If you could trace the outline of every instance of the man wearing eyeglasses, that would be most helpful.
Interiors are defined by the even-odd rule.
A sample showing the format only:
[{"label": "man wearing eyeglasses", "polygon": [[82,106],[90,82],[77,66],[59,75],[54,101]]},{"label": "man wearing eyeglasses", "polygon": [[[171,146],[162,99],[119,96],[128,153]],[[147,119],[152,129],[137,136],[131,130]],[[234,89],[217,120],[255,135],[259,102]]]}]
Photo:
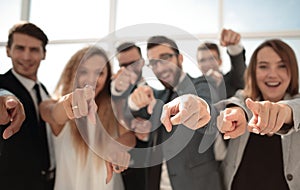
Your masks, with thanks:
[{"label": "man wearing eyeglasses", "polygon": [[[116,75],[113,79],[111,85],[111,91],[113,99],[113,106],[117,109],[116,116],[120,122],[128,128],[135,132],[136,136],[136,144],[135,148],[143,148],[147,147],[148,130],[149,132],[151,127],[150,122],[141,118],[133,118],[132,116],[124,115],[124,111],[126,99],[135,88],[140,84],[144,84],[142,76],[142,69],[144,65],[144,60],[142,57],[141,49],[135,43],[131,42],[124,42],[117,47],[117,58],[119,63],[120,69]],[[132,167],[123,172],[122,175],[125,189],[132,190],[138,190],[145,189],[146,169],[141,167]],[[131,150],[132,158],[135,164],[138,160],[134,159],[139,159],[144,160],[141,158],[137,158],[133,154]]]},{"label": "man wearing eyeglasses", "polygon": [[126,96],[141,79],[142,81],[142,69],[144,65],[144,60],[143,60],[140,48],[133,43],[131,42],[126,42],[124,43],[123,43],[117,47],[117,56],[116,56],[118,60],[120,68],[113,81],[112,80],[112,85],[111,90],[113,95],[116,96]]},{"label": "man wearing eyeglasses", "polygon": [[[153,148],[148,153],[150,167],[147,172],[147,190],[180,190],[184,189],[193,190],[205,189],[209,190],[213,189],[216,190],[221,189],[221,185],[218,167],[218,163],[215,161],[212,143],[208,143],[205,151],[199,153],[199,147],[204,139],[204,135],[210,127],[207,124],[213,111],[208,106],[212,101],[209,86],[204,77],[192,80],[190,76],[182,71],[183,56],[179,51],[177,45],[173,40],[163,36],[154,36],[148,39],[147,46],[147,54],[149,61],[149,66],[166,89],[160,90],[153,89],[148,86],[141,86],[135,89],[129,98],[128,103],[129,107],[134,115],[139,117],[148,118],[152,123],[152,130],[148,145]],[[166,116],[172,116],[163,121],[165,128],[160,122],[160,118],[166,118]],[[196,109],[200,109],[201,114],[194,112]],[[207,135],[215,136],[215,134],[212,129],[212,133]],[[181,112],[178,120],[178,110]]]}]

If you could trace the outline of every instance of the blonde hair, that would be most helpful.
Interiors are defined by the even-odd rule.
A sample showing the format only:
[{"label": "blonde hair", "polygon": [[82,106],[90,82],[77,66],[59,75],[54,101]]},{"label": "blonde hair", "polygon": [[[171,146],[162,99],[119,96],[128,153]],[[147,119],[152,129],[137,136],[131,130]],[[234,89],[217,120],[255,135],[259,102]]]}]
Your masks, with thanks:
[{"label": "blonde hair", "polygon": [[[77,70],[80,64],[80,63],[84,62],[91,57],[95,55],[101,56],[105,59],[106,63],[107,71],[107,77],[103,88],[95,98],[95,101],[99,109],[97,111],[99,117],[105,129],[111,136],[116,136],[117,132],[117,121],[115,117],[112,109],[110,97],[111,97],[110,90],[110,81],[112,73],[111,65],[105,51],[98,47],[92,47],[86,47],[76,52],[70,59],[67,63],[63,71],[56,87],[54,93],[55,98],[59,98],[73,91],[75,87]],[[69,122],[73,139],[74,146],[77,150],[84,163],[86,159],[87,153],[89,147],[88,146],[82,137],[76,125],[75,121],[71,120]]]}]

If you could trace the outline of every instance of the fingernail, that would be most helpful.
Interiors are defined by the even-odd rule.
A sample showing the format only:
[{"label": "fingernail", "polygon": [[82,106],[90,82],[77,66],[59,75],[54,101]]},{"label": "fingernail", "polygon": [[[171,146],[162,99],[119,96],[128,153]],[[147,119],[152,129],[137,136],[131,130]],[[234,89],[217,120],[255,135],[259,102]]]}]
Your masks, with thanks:
[{"label": "fingernail", "polygon": [[260,135],[265,135],[265,133],[260,133]]},{"label": "fingernail", "polygon": [[6,139],[10,138],[13,134],[13,131],[11,130],[9,130],[5,138]]},{"label": "fingernail", "polygon": [[231,138],[230,136],[225,136],[223,137],[225,141],[226,140],[227,140]]},{"label": "fingernail", "polygon": [[257,128],[252,128],[252,132],[256,134],[259,134],[259,132]]}]

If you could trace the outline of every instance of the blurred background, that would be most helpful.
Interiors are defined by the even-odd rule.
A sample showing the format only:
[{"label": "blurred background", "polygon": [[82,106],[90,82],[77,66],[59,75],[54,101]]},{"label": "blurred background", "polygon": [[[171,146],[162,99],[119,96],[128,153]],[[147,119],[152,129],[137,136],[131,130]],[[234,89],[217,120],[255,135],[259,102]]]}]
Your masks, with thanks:
[{"label": "blurred background", "polygon": [[[300,0],[253,0],[249,1],[243,0],[147,0],[33,0],[0,0],[0,73],[5,73],[11,66],[11,61],[7,58],[5,47],[9,29],[17,22],[24,20],[32,22],[41,28],[47,35],[50,41],[48,46],[46,59],[42,63],[38,74],[39,78],[47,87],[49,92],[53,91],[62,70],[69,59],[79,49],[88,45],[93,44],[120,29],[138,24],[151,23],[156,23],[170,25],[185,31],[199,40],[199,44],[204,41],[210,41],[218,43],[219,35],[222,28],[232,29],[242,34],[242,43],[246,50],[247,65],[253,51],[262,41],[272,38],[279,38],[285,41],[294,49],[299,62],[300,54],[300,14],[299,10]],[[110,54],[114,54],[115,48],[120,42],[132,39],[136,36],[147,39],[145,31],[141,30],[137,33],[126,36],[116,36],[109,42],[105,48]],[[223,72],[226,73],[230,68],[230,63],[225,48],[221,48],[223,63]],[[184,63],[184,70],[194,76],[200,74],[195,65]],[[168,36],[179,42],[189,43],[189,36],[174,34]],[[118,70],[117,62],[113,59],[114,71]],[[143,54],[145,58],[145,47],[142,45]],[[196,58],[196,50],[193,58]]]}]

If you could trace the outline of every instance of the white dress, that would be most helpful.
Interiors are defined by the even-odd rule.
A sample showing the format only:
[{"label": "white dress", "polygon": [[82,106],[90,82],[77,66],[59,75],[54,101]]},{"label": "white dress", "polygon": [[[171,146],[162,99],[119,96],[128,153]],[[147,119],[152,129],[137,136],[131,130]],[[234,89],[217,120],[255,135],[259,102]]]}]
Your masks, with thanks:
[{"label": "white dress", "polygon": [[98,160],[98,165],[92,161],[96,156],[89,148],[86,161],[86,165],[82,166],[78,156],[77,157],[76,152],[71,134],[71,128],[69,124],[67,124],[63,129],[59,135],[54,137],[55,152],[56,162],[56,167],[55,190],[123,190],[124,188],[122,178],[120,174],[114,174],[112,179],[107,185],[105,181],[106,177],[106,169],[104,159],[100,166]]}]

